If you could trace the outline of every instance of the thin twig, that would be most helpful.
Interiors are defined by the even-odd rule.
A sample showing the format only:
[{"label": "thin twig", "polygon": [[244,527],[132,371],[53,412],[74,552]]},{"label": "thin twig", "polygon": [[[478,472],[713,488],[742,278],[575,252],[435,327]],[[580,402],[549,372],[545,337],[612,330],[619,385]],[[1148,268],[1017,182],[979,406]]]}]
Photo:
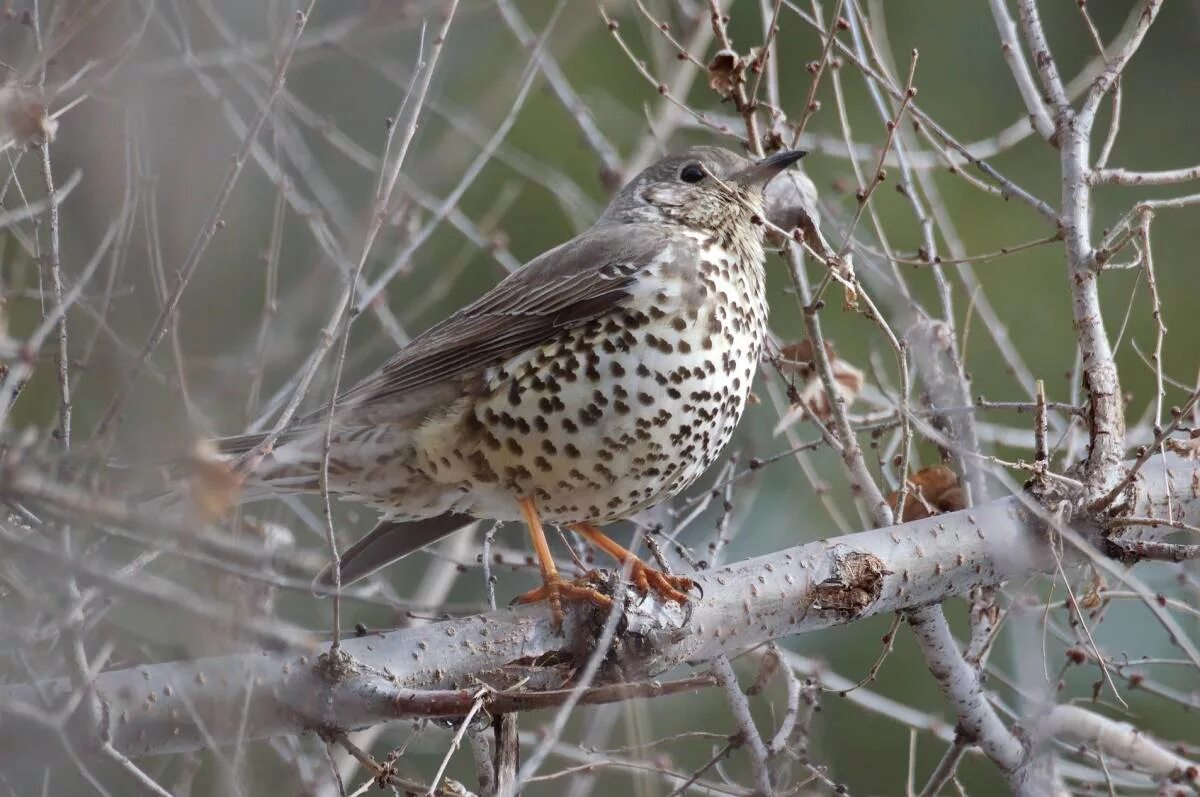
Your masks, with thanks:
[{"label": "thin twig", "polygon": [[309,0],[305,10],[296,13],[293,35],[281,54],[275,74],[265,102],[259,109],[231,162],[214,198],[210,211],[179,271],[177,281],[154,323],[150,334],[131,370],[120,383],[113,397],[94,428],[90,439],[99,440],[106,435],[135,384],[138,376],[152,353],[164,336],[177,310],[184,291],[198,268],[209,243],[222,225],[221,216],[258,135],[271,113],[272,108],[283,87],[288,68],[316,0]]}]

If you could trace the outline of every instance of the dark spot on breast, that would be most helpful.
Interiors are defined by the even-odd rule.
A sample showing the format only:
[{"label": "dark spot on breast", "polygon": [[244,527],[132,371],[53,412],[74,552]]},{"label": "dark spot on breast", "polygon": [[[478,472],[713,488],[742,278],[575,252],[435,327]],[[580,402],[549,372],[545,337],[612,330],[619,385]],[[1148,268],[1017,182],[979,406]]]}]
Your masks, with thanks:
[{"label": "dark spot on breast", "polygon": [[577,459],[581,457],[581,451],[573,444],[567,443],[564,448],[564,452],[569,458]]},{"label": "dark spot on breast", "polygon": [[481,451],[477,450],[470,455],[468,460],[472,470],[472,475],[475,480],[482,483],[494,483],[500,480]]},{"label": "dark spot on breast", "polygon": [[648,406],[654,404],[655,400],[653,396],[647,393],[643,392],[639,392],[637,396],[639,402],[644,405]]},{"label": "dark spot on breast", "polygon": [[532,478],[532,473],[525,467],[521,465],[505,467],[505,481],[514,486],[520,482],[527,481]]}]

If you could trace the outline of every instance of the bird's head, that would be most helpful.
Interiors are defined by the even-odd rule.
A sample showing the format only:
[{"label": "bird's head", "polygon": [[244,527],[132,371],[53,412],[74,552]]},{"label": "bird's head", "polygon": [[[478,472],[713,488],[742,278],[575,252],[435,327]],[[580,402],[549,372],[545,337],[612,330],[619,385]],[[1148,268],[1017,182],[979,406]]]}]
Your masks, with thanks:
[{"label": "bird's head", "polygon": [[663,158],[641,172],[613,198],[600,221],[609,223],[654,222],[681,224],[704,232],[725,233],[750,223],[753,216],[763,216],[763,191],[770,180],[807,153],[797,150],[785,150],[756,162],[723,148],[698,146]]}]

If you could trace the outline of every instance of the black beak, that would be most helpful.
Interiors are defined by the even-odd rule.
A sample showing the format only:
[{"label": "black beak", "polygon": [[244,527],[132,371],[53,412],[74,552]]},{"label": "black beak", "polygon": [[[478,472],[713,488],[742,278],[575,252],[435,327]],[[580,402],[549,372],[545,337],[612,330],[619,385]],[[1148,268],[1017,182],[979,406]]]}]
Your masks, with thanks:
[{"label": "black beak", "polygon": [[733,174],[729,178],[745,187],[763,187],[778,174],[805,156],[808,152],[801,150],[784,150],[770,156],[747,168]]}]

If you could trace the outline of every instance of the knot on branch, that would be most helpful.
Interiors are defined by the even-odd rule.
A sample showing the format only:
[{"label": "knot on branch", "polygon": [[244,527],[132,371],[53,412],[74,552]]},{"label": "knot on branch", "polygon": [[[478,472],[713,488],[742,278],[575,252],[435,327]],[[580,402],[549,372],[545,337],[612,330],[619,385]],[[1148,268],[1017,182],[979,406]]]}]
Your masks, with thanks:
[{"label": "knot on branch", "polygon": [[835,552],[835,572],[814,588],[813,608],[819,611],[834,611],[847,620],[860,615],[881,597],[884,577],[889,574],[880,558],[872,554],[855,551]]},{"label": "knot on branch", "polygon": [[[595,683],[606,683],[650,677],[664,669],[658,663],[664,649],[677,643],[686,634],[691,610],[670,602],[663,602],[641,595],[620,581],[619,574],[612,572],[596,586],[600,591],[616,598],[621,590],[627,590],[621,617],[603,655],[603,659]],[[597,652],[597,646],[603,640],[610,609],[594,606],[581,615],[564,653],[573,665],[580,668]]]},{"label": "knot on branch", "polygon": [[324,681],[332,685],[337,685],[360,671],[358,664],[351,655],[338,646],[318,656],[313,668],[313,672]]}]

